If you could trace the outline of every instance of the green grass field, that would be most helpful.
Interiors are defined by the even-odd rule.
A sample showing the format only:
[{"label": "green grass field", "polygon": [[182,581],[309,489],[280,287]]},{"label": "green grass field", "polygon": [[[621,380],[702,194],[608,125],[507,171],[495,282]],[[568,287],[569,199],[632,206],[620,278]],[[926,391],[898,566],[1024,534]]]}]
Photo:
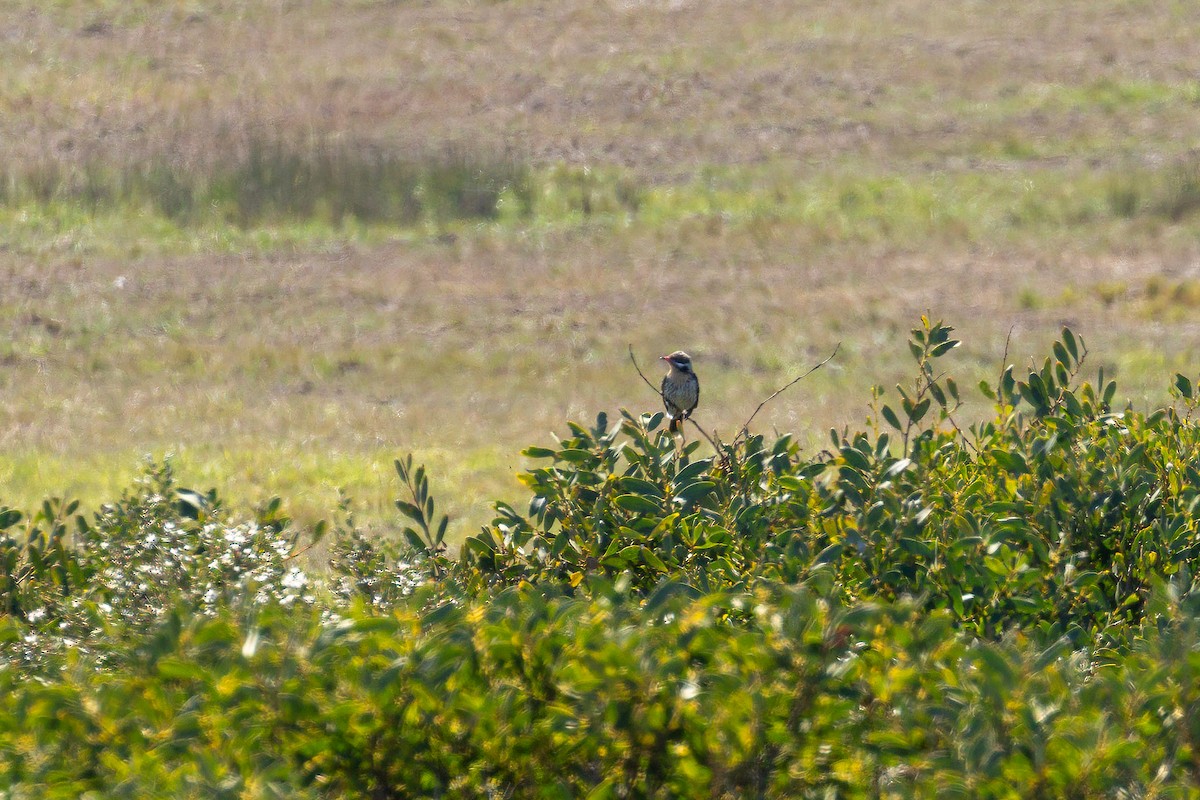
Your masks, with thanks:
[{"label": "green grass field", "polygon": [[1194,373],[1200,354],[1200,79],[1200,25],[1189,3],[784,3],[303,2],[3,3],[10,46],[0,49],[0,401],[2,501],[21,508],[63,493],[93,504],[113,498],[149,456],[173,454],[182,483],[218,489],[247,508],[275,493],[305,523],[332,514],[343,488],[371,528],[395,524],[393,458],[410,451],[427,464],[457,540],[489,518],[489,500],[518,498],[519,450],[598,412],[658,407],[627,359],[630,344],[650,373],[659,354],[683,347],[693,355],[703,384],[699,423],[729,437],[764,397],[842,344],[837,359],[770,404],[754,422],[764,431],[794,431],[807,448],[821,448],[827,428],[860,425],[869,387],[903,378],[906,334],[923,312],[957,327],[965,343],[954,358],[963,381],[998,375],[1003,357],[1022,365],[1068,324],[1089,341],[1089,371],[1102,365],[1142,407],[1165,403],[1173,372]]}]

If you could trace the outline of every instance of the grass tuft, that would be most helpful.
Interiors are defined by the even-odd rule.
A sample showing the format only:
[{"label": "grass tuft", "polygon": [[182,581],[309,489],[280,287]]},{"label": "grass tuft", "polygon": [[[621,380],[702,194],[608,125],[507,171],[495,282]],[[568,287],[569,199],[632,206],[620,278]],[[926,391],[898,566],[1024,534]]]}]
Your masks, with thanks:
[{"label": "grass tuft", "polygon": [[1185,163],[1175,168],[1169,180],[1165,182],[1163,191],[1155,204],[1155,211],[1173,221],[1179,222],[1195,214],[1200,208],[1200,155],[1192,154]]},{"label": "grass tuft", "polygon": [[482,220],[498,218],[503,203],[513,206],[515,216],[528,216],[533,203],[529,168],[513,159],[459,151],[430,156],[399,153],[391,149],[354,140],[322,139],[303,145],[283,139],[254,138],[229,164],[191,164],[164,154],[143,163],[122,165],[99,159],[78,164],[50,160],[21,171],[10,169],[0,189],[0,203],[75,204],[94,214],[115,209],[145,207],[180,225],[194,225],[219,220],[245,229],[283,221],[306,220],[338,225],[348,220],[409,226],[425,221]]}]

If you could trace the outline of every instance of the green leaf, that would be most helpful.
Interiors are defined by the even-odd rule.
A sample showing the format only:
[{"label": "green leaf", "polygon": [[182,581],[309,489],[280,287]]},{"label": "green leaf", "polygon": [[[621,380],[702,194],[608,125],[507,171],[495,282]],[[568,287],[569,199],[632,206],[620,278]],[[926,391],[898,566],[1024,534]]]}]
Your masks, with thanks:
[{"label": "green leaf", "polygon": [[702,596],[701,592],[689,584],[672,579],[660,582],[644,603],[644,607],[647,612],[657,612],[661,606],[668,604],[670,600],[676,597],[695,598]]},{"label": "green leaf", "polygon": [[847,464],[862,472],[870,472],[871,466],[868,456],[853,446],[847,445],[840,449],[840,454]]},{"label": "green leaf", "polygon": [[624,477],[619,480],[620,488],[628,493],[637,494],[649,497],[658,498],[664,498],[663,490],[656,483],[636,477]]},{"label": "green leaf", "polygon": [[609,778],[601,782],[588,793],[585,800],[613,800],[618,797],[616,787],[619,785],[617,779],[613,777]]},{"label": "green leaf", "polygon": [[691,482],[696,478],[708,471],[712,463],[712,459],[703,459],[691,463],[679,469],[672,481],[676,486],[685,485]]},{"label": "green leaf", "polygon": [[1078,364],[1079,358],[1079,352],[1075,336],[1069,328],[1064,327],[1062,330],[1062,340],[1073,361]]},{"label": "green leaf", "polygon": [[956,340],[950,339],[939,344],[932,348],[929,355],[933,358],[937,358],[940,357],[951,350],[957,347],[961,344],[961,340]]},{"label": "green leaf", "polygon": [[947,404],[946,397],[941,387],[936,383],[931,383],[928,387],[929,392],[934,401],[944,408]]},{"label": "green leaf", "polygon": [[897,430],[904,430],[894,410],[889,405],[884,405],[881,409],[881,413],[885,420]]},{"label": "green leaf", "polygon": [[900,547],[904,550],[926,560],[932,559],[934,554],[932,547],[926,542],[911,538],[902,538],[899,542]]},{"label": "green leaf", "polygon": [[644,514],[658,514],[663,511],[659,504],[641,495],[635,494],[623,494],[614,498],[613,502],[618,508],[635,513]]},{"label": "green leaf", "polygon": [[1176,372],[1175,379],[1175,386],[1183,397],[1187,399],[1193,399],[1193,386],[1191,381],[1185,376]]},{"label": "green leaf", "polygon": [[915,404],[908,412],[908,415],[913,424],[918,424],[924,417],[930,407],[930,399],[926,398]]},{"label": "green leaf", "polygon": [[1065,346],[1059,342],[1055,342],[1052,347],[1053,352],[1055,357],[1059,363],[1065,366],[1069,366],[1071,364],[1071,360]]},{"label": "green leaf", "polygon": [[836,543],[828,546],[819,553],[814,560],[814,565],[830,563],[838,559],[842,554],[844,550],[844,545],[840,543]]},{"label": "green leaf", "polygon": [[1053,451],[1057,443],[1058,437],[1058,433],[1052,433],[1044,438],[1040,438],[1034,441],[1030,448],[1031,454],[1037,456],[1043,456]]},{"label": "green leaf", "polygon": [[415,549],[421,551],[427,550],[426,544],[415,530],[409,527],[406,527],[403,532],[409,544]]},{"label": "green leaf", "polygon": [[674,499],[678,502],[690,505],[709,495],[716,488],[716,484],[711,481],[697,481],[676,491]]},{"label": "green leaf", "polygon": [[1007,686],[1013,685],[1013,667],[998,647],[985,643],[977,646],[976,651],[985,667],[985,672],[990,674],[991,678],[1000,684]]},{"label": "green leaf", "polygon": [[940,321],[931,326],[929,340],[930,344],[936,344],[948,341],[950,335],[954,329],[952,326],[946,326]]},{"label": "green leaf", "polygon": [[422,510],[412,503],[399,499],[395,501],[396,507],[406,516],[415,521],[419,524],[423,524],[425,520]]},{"label": "green leaf", "polygon": [[531,458],[553,458],[557,452],[550,448],[531,446],[521,451],[521,455]]},{"label": "green leaf", "polygon": [[1044,413],[1048,408],[1048,403],[1041,378],[1035,373],[1030,373],[1029,383],[1018,383],[1017,387],[1021,395],[1037,413]]},{"label": "green leaf", "polygon": [[668,572],[667,566],[657,554],[652,550],[643,546],[640,552],[643,562],[648,566],[656,571],[664,573]]},{"label": "green leaf", "polygon": [[464,546],[470,551],[485,557],[490,557],[495,555],[495,550],[492,544],[478,535],[469,537],[464,540]]},{"label": "green leaf", "polygon": [[1054,369],[1054,374],[1059,386],[1065,388],[1070,384],[1070,376],[1065,366],[1060,362],[1056,362]]},{"label": "green leaf", "polygon": [[989,451],[996,463],[1009,472],[1015,474],[1023,474],[1029,471],[1025,460],[1020,453],[999,449],[994,449]]},{"label": "green leaf", "polygon": [[159,678],[169,681],[204,681],[207,672],[200,666],[194,663],[186,661],[176,656],[166,656],[156,661],[155,670]]}]

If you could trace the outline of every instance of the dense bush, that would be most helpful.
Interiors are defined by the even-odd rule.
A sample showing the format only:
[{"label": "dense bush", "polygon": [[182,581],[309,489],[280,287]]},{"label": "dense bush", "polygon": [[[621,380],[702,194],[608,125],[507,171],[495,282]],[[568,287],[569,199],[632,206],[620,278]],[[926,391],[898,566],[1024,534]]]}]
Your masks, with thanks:
[{"label": "dense bush", "polygon": [[626,416],[613,428],[602,415],[591,430],[572,424],[572,435],[553,448],[528,448],[524,455],[551,462],[520,477],[534,494],[526,515],[501,504],[495,525],[465,542],[466,573],[495,582],[552,581],[575,587],[595,576],[630,575],[637,589],[649,591],[666,576],[699,591],[752,589],[761,582],[808,583],[844,601],[919,597],[927,609],[947,608],[964,629],[991,639],[1014,627],[1037,630],[1047,642],[1065,634],[1078,644],[1120,640],[1141,617],[1153,583],[1173,578],[1186,594],[1194,590],[1190,565],[1200,551],[1195,509],[1200,502],[1200,431],[1190,419],[1197,402],[1187,378],[1176,379],[1184,415],[1171,408],[1148,414],[1111,407],[1115,383],[1072,384],[1086,351],[1067,329],[1042,366],[1019,380],[1009,366],[995,386],[980,386],[997,408],[994,418],[963,431],[953,419],[961,404],[958,386],[935,364],[958,344],[947,327],[926,321],[910,341],[917,375],[912,387],[897,387],[899,411],[876,397],[877,428],[851,435],[832,432],[832,450],[807,459],[787,437],[772,442],[744,433],[711,458],[692,461],[697,442],[681,450],[659,427],[662,415]]},{"label": "dense bush", "polygon": [[[466,602],[402,607],[383,614],[358,610],[332,626],[315,613],[267,611],[248,621],[226,611],[214,617],[170,615],[148,634],[128,668],[109,671],[72,662],[53,680],[30,681],[11,668],[0,673],[0,781],[43,797],[78,797],[89,791],[146,796],[519,797],[1088,797],[1169,795],[1196,787],[1200,630],[1191,618],[1145,631],[1138,649],[1103,667],[1061,643],[1044,648],[1017,634],[986,642],[958,633],[948,612],[928,613],[915,602],[837,606],[800,587],[691,598],[680,592],[661,592],[648,603],[614,586],[586,598],[570,598],[525,587]],[[1164,614],[1179,613],[1166,593],[1158,599]]]},{"label": "dense bush", "polygon": [[394,541],[369,537],[356,527],[347,502],[334,530],[297,531],[274,499],[248,521],[234,520],[217,496],[178,488],[168,465],[151,465],[142,484],[87,520],[73,503],[49,501],[32,516],[0,508],[0,607],[0,797],[159,796],[196,797],[1121,797],[1190,796],[1200,790],[1200,598],[1195,581],[1200,493],[1195,389],[1184,375],[1174,378],[1176,406],[1147,414],[1113,407],[1115,384],[1078,380],[1087,349],[1067,330],[1042,365],[979,386],[995,412],[972,427],[960,426],[961,392],[940,364],[957,345],[950,328],[924,320],[910,343],[916,378],[891,394],[877,390],[868,431],[832,433],[829,450],[806,457],[787,436],[772,442],[745,430],[701,459],[697,442],[681,446],[661,429],[662,415],[602,417],[549,447],[529,447],[528,510],[497,504],[497,519],[450,554],[425,469],[398,460],[399,509],[410,523]]}]

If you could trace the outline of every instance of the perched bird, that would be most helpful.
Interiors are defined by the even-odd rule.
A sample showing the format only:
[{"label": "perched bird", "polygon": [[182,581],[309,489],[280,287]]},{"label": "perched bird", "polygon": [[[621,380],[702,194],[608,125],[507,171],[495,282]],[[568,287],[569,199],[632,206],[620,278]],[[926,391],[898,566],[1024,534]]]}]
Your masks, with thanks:
[{"label": "perched bird", "polygon": [[673,433],[680,431],[684,420],[688,419],[698,403],[699,395],[699,384],[697,376],[692,370],[691,359],[684,351],[677,351],[659,358],[669,363],[670,371],[664,376],[661,386],[661,391],[665,407],[670,418],[669,430]]}]

